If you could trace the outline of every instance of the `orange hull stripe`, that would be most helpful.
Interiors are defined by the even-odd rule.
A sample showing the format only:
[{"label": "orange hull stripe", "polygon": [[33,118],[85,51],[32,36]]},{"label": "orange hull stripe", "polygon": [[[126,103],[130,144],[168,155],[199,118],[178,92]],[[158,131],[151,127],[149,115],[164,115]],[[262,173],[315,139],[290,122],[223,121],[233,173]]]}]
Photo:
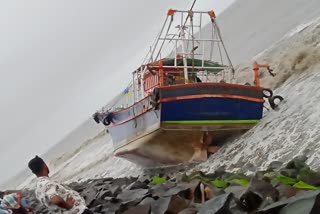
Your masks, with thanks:
[{"label": "orange hull stripe", "polygon": [[178,88],[192,87],[192,88],[196,87],[207,86],[221,86],[230,88],[239,88],[255,90],[262,91],[263,89],[263,88],[255,86],[250,86],[234,84],[222,83],[191,83],[187,84],[184,84],[174,85],[159,87],[163,90],[170,90]]},{"label": "orange hull stripe", "polygon": [[265,101],[262,99],[249,97],[243,96],[233,95],[215,94],[204,94],[200,95],[191,95],[183,96],[168,98],[164,98],[159,101],[162,102],[168,102],[178,100],[196,99],[203,98],[224,98],[237,99],[246,100],[250,101],[263,103]]},{"label": "orange hull stripe", "polygon": [[138,117],[148,111],[152,109],[152,107],[148,107],[150,108],[147,108],[143,111],[140,113],[125,120],[123,120],[117,123],[113,123],[108,126],[111,127],[119,125],[134,119],[137,117]]}]

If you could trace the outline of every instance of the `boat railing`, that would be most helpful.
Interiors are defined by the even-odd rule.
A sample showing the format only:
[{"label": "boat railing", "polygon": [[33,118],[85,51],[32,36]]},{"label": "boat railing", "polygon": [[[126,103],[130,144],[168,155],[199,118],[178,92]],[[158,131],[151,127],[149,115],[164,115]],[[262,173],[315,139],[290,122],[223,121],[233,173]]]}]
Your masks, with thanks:
[{"label": "boat railing", "polygon": [[[135,81],[134,89],[135,101],[137,101],[153,91],[154,88],[172,85],[181,84],[216,82],[227,82],[232,83],[234,76],[234,69],[228,54],[226,50],[216,18],[214,11],[191,11],[169,9],[167,16],[161,29],[150,49],[142,64],[133,74],[133,78]],[[207,29],[205,34],[203,30],[205,24]]]}]

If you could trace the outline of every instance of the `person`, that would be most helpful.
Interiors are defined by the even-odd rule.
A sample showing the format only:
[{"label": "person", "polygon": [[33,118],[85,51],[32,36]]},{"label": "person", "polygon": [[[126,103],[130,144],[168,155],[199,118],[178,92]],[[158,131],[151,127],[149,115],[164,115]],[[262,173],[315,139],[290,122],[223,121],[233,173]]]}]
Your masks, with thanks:
[{"label": "person", "polygon": [[12,211],[13,214],[28,214],[29,208],[22,205],[22,200],[23,198],[21,193],[19,192],[14,192],[12,193],[8,193],[3,195],[2,202],[2,206],[7,209]]},{"label": "person", "polygon": [[40,203],[47,207],[51,213],[60,214],[93,214],[93,212],[88,209],[83,198],[81,197],[79,193],[67,187],[62,185],[57,182],[53,181],[49,178],[49,169],[46,163],[40,158],[40,157],[36,156],[28,162],[28,166],[31,171],[37,176],[36,185],[36,189],[35,191],[36,197]]},{"label": "person", "polygon": [[6,208],[0,204],[0,214],[12,214],[12,211]]},{"label": "person", "polygon": [[3,203],[3,198],[5,194],[5,192],[0,191],[0,214],[11,214],[12,212],[12,211],[6,208]]}]

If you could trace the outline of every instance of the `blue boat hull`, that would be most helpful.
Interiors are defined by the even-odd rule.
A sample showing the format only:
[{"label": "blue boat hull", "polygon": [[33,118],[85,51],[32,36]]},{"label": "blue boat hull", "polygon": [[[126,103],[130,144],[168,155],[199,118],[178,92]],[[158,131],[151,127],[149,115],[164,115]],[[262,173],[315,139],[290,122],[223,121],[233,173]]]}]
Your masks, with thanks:
[{"label": "blue boat hull", "polygon": [[119,112],[115,112],[112,118],[112,123],[108,128],[113,140],[115,151],[115,155],[125,158],[140,165],[148,166],[169,165],[189,161],[193,159],[197,159],[196,155],[197,151],[203,152],[210,144],[219,142],[238,133],[242,133],[253,126],[262,118],[263,110],[263,96],[261,88],[228,84],[222,84],[208,85],[200,84],[196,86],[160,88],[157,105],[151,105],[153,101],[154,97],[150,96],[130,107]]},{"label": "blue boat hull", "polygon": [[161,121],[186,121],[217,120],[259,120],[262,116],[263,103],[259,103],[251,101],[237,99],[223,98],[199,98],[197,99],[179,100],[167,102],[162,104],[161,113]]}]

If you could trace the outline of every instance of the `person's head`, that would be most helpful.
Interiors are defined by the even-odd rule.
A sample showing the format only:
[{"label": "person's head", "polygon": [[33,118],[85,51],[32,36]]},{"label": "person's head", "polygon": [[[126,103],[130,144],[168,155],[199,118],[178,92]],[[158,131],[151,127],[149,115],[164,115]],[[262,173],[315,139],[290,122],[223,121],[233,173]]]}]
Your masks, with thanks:
[{"label": "person's head", "polygon": [[0,199],[4,199],[3,198],[5,194],[5,192],[1,191],[0,192]]},{"label": "person's head", "polygon": [[31,171],[38,177],[44,176],[48,176],[49,174],[49,169],[45,162],[40,158],[40,157],[36,156],[34,158],[29,161],[28,166]]}]

